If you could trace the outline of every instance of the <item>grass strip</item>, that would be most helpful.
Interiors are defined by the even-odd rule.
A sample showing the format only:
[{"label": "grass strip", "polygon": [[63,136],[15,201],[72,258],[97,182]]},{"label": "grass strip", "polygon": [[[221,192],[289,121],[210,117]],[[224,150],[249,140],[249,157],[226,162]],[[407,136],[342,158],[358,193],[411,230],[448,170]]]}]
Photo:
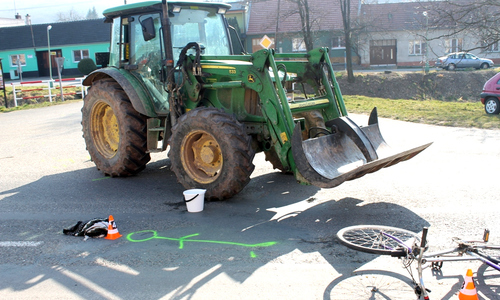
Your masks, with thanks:
[{"label": "grass strip", "polygon": [[500,115],[487,115],[484,110],[484,105],[480,102],[466,102],[456,101],[452,102],[433,100],[412,100],[402,99],[398,100],[366,97],[364,96],[351,96],[345,95],[344,99],[348,112],[360,114],[369,114],[374,107],[377,107],[379,117],[387,118],[410,122],[445,126],[490,129],[500,129]]}]

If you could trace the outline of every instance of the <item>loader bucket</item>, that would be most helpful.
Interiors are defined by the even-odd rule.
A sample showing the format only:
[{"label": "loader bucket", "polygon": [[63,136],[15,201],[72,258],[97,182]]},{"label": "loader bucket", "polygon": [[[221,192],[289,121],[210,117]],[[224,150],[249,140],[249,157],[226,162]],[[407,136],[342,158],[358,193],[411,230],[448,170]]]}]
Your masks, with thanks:
[{"label": "loader bucket", "polygon": [[325,122],[326,128],[333,128],[333,133],[319,137],[302,140],[300,123],[296,125],[292,136],[292,153],[298,170],[305,179],[313,185],[324,188],[331,188],[337,186],[346,181],[355,179],[384,168],[412,158],[432,144],[430,143],[411,149],[399,152],[391,148],[384,140],[379,130],[377,112],[375,107],[369,118],[369,125],[365,127],[358,127],[349,117],[342,117]]}]

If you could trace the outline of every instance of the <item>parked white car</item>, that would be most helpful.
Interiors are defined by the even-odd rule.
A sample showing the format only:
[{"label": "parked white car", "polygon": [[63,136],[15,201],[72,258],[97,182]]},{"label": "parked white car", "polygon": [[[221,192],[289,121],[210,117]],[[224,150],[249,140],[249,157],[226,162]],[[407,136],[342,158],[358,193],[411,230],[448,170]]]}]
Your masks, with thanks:
[{"label": "parked white car", "polygon": [[480,58],[473,54],[464,52],[457,52],[455,53],[451,53],[445,56],[438,58],[436,62],[435,66],[441,68],[448,70],[454,70],[457,68],[468,68],[485,69],[489,68],[493,66],[493,61],[489,59]]}]

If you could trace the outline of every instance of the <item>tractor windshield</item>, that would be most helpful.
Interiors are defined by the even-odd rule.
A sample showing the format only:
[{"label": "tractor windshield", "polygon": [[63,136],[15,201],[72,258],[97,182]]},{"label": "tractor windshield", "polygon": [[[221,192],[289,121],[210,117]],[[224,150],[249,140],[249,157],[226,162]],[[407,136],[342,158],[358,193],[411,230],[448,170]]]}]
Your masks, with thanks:
[{"label": "tractor windshield", "polygon": [[[120,7],[108,13],[108,17],[114,17],[113,21],[110,51],[110,66],[127,69],[144,83],[150,92],[156,112],[167,114],[169,110],[168,97],[164,87],[162,64],[168,54],[164,53],[161,12],[157,9],[150,9],[139,14],[137,4],[132,4],[124,7],[131,7],[129,14],[123,14]],[[231,49],[223,15],[219,13],[220,7],[173,5],[169,15],[171,30],[174,64],[176,64],[182,50],[189,42],[195,42],[199,44],[203,55],[231,55]]]},{"label": "tractor windshield", "polygon": [[229,41],[224,22],[223,16],[217,13],[217,8],[195,7],[192,6],[179,8],[177,13],[174,8],[174,16],[170,18],[172,36],[172,40],[174,60],[177,60],[181,51],[188,43],[193,42],[199,43],[202,50],[202,54],[207,55],[231,55]]}]

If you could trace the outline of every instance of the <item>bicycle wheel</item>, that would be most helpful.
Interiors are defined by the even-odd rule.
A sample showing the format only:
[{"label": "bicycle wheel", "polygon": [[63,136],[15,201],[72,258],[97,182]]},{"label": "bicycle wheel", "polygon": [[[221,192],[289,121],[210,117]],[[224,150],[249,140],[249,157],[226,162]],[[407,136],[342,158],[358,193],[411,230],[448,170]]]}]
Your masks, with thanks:
[{"label": "bicycle wheel", "polygon": [[382,255],[391,255],[391,252],[402,246],[396,239],[398,239],[410,247],[412,246],[414,242],[420,240],[416,233],[407,230],[394,227],[374,225],[358,225],[341,229],[337,234],[337,236],[344,245],[355,250]]},{"label": "bicycle wheel", "polygon": [[485,295],[485,299],[499,299],[498,297],[500,294],[500,273],[495,269],[485,264],[482,264],[477,271],[476,279],[478,284],[476,288],[478,292],[480,292]]},{"label": "bicycle wheel", "polygon": [[380,270],[360,270],[352,273],[343,275],[334,280],[324,291],[323,299],[340,300],[388,300],[402,300],[415,299],[414,285],[410,279],[398,273]]}]

